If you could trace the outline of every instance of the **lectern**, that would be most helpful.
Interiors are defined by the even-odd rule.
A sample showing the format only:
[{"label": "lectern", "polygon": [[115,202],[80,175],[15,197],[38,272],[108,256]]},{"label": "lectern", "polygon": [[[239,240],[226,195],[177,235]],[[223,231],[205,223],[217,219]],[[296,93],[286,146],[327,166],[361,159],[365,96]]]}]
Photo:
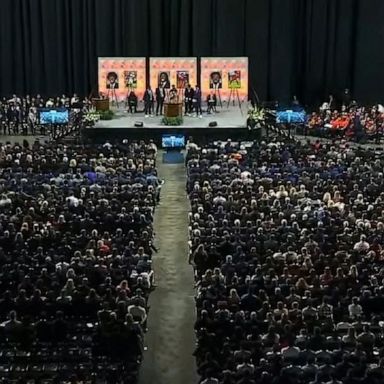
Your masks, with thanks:
[{"label": "lectern", "polygon": [[181,103],[164,103],[164,116],[168,118],[182,117],[183,111],[183,104]]},{"label": "lectern", "polygon": [[101,98],[94,98],[93,97],[92,102],[97,112],[98,111],[108,111],[109,109],[109,99]]}]

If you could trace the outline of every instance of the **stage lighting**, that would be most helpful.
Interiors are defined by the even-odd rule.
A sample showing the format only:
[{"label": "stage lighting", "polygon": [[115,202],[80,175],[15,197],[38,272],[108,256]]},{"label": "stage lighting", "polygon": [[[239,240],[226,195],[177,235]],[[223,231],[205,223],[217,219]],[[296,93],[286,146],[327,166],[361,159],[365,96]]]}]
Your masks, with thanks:
[{"label": "stage lighting", "polygon": [[144,125],[145,124],[141,121],[136,121],[134,124],[135,127],[143,127]]},{"label": "stage lighting", "polygon": [[209,123],[209,127],[215,127],[219,124],[215,121],[213,121]]}]

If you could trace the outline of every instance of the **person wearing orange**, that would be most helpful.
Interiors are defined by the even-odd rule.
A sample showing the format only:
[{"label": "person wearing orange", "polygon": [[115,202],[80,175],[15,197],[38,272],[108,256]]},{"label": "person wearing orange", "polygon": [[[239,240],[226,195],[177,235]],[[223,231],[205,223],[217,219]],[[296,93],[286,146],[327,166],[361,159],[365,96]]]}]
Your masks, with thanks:
[{"label": "person wearing orange", "polygon": [[343,114],[338,116],[337,118],[332,120],[331,122],[332,128],[335,131],[343,131],[349,126],[350,122],[350,118],[347,113],[343,113]]}]

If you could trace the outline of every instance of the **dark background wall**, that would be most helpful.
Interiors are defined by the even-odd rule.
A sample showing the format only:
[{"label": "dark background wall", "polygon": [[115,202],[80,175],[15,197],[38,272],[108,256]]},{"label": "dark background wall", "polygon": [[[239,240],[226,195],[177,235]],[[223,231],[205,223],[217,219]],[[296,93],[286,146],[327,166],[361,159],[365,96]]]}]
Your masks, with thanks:
[{"label": "dark background wall", "polygon": [[354,96],[361,102],[383,101],[384,91],[384,0],[1,0],[0,25],[0,94],[25,93],[59,94],[63,92],[87,94],[97,85],[97,56],[249,56],[250,87],[254,88],[262,100],[289,99],[295,94],[306,103],[320,102],[329,92],[339,92],[345,87],[350,87]]}]

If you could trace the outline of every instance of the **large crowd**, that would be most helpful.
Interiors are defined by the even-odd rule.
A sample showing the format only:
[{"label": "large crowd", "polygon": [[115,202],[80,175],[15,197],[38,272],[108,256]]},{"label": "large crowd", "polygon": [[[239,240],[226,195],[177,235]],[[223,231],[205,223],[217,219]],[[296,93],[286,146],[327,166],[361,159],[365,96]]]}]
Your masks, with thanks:
[{"label": "large crowd", "polygon": [[317,136],[340,137],[361,141],[372,138],[379,142],[384,132],[384,108],[382,104],[368,105],[362,105],[353,100],[349,89],[347,88],[343,93],[336,98],[331,94],[327,100],[323,102],[317,110],[308,115],[307,122],[303,133]]},{"label": "large crowd", "polygon": [[[34,96],[27,95],[23,96],[18,96],[15,94],[9,98],[3,97],[0,101],[0,133],[4,135],[34,135],[38,134],[43,135],[49,135],[56,137],[65,130],[81,123],[81,111],[89,111],[92,107],[92,102],[87,98],[81,99],[76,93],[71,97],[64,95],[56,97],[44,97],[38,94]],[[39,109],[49,109],[62,108],[70,110],[70,116],[68,124],[54,125],[41,124],[39,117]]]},{"label": "large crowd", "polygon": [[155,144],[140,142],[83,146],[35,142],[31,145],[0,144],[0,377],[3,383],[13,382],[44,383],[67,382],[134,383],[143,354],[143,342],[148,311],[147,298],[153,287],[152,254],[157,251],[153,243],[154,237],[152,222],[160,191],[155,162],[157,150]]},{"label": "large crowd", "polygon": [[240,145],[229,141],[223,144],[217,143],[201,148],[189,143],[187,163],[188,175],[187,188],[191,204],[190,225],[190,262],[195,269],[197,319],[195,325],[197,344],[195,355],[201,384],[302,384],[311,383],[378,384],[384,382],[384,270],[383,266],[384,254],[384,154],[370,149],[352,147],[345,143],[293,143],[276,141]]},{"label": "large crowd", "polygon": [[[199,147],[191,141],[187,146],[187,190],[191,204],[189,261],[194,267],[196,287],[196,361],[201,384],[382,384],[384,378],[384,151],[353,146],[345,142],[296,142],[274,139],[270,142],[234,143],[230,140]],[[147,329],[148,297],[155,285],[151,262],[154,251],[153,215],[160,197],[161,182],[156,171],[156,146],[152,143],[124,141],[120,144],[88,145],[68,145],[53,143],[0,144],[0,378],[5,382],[16,379],[22,382],[72,382],[135,383],[144,350],[144,335]],[[324,107],[308,121],[315,128],[347,132],[352,127],[366,130],[369,121],[374,120],[376,135],[383,127],[383,112],[376,108],[366,112],[353,105],[340,113]],[[17,133],[26,115],[42,107],[80,108],[76,97],[44,100],[40,97],[21,99],[15,96],[0,103],[0,123],[6,133]]]},{"label": "large crowd", "polygon": [[318,111],[313,113],[308,116],[308,128],[307,133],[318,136],[327,136],[353,138],[359,139],[372,138],[379,141],[384,132],[384,110],[378,106],[373,106],[369,108],[354,106],[348,109],[346,107],[339,111],[328,108],[322,108]]}]

